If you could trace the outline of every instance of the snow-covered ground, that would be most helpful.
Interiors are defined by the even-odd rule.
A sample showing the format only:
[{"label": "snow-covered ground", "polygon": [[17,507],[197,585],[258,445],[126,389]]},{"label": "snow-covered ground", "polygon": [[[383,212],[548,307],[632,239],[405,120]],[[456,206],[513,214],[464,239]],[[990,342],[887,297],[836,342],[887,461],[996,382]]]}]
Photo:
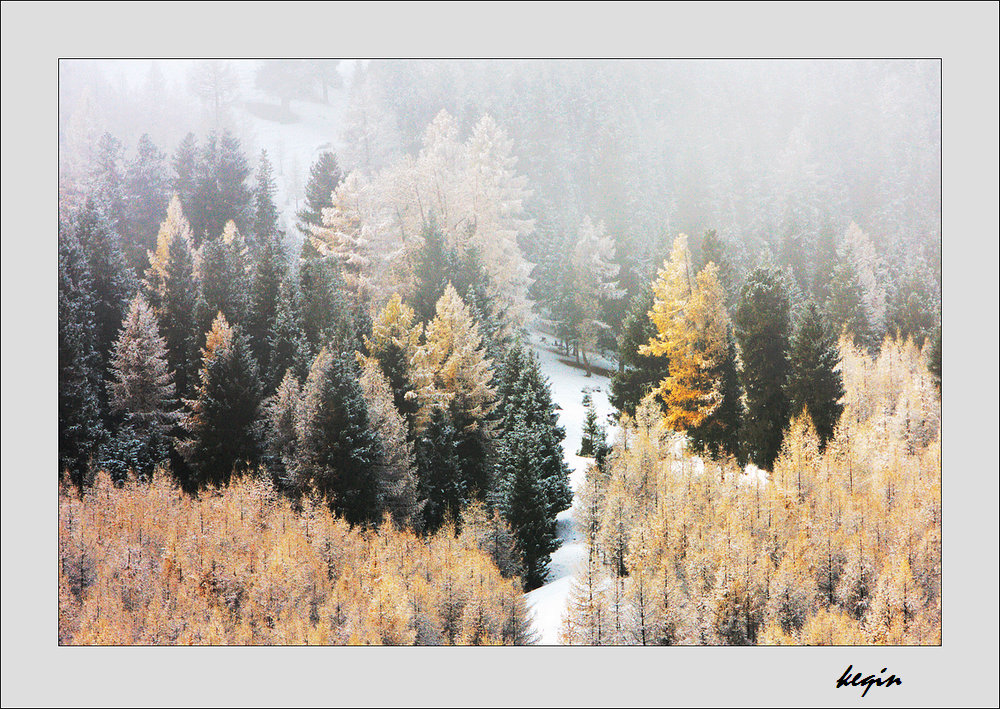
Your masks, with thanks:
[{"label": "snow-covered ground", "polygon": [[[598,418],[603,423],[607,423],[607,415],[614,412],[608,400],[609,380],[596,374],[588,378],[585,371],[563,363],[563,356],[555,350],[551,337],[532,332],[531,344],[539,358],[542,371],[549,379],[554,402],[560,407],[559,423],[567,432],[563,444],[565,457],[572,471],[571,483],[574,493],[582,488],[585,478],[586,467],[593,460],[576,455],[581,442],[585,411],[582,401],[584,388],[590,388]],[[559,630],[569,593],[573,574],[578,565],[585,557],[586,551],[573,522],[574,507],[561,513],[557,519],[557,529],[562,546],[552,555],[548,583],[526,595],[534,616],[540,644],[559,644]],[[613,440],[614,430],[609,427],[609,441]]]}]

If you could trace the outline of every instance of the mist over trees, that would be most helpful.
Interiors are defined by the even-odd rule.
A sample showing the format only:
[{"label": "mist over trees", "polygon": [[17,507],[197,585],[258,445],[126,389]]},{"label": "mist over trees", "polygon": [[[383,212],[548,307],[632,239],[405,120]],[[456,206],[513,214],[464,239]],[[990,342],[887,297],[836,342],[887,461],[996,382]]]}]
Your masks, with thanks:
[{"label": "mist over trees", "polygon": [[[548,584],[571,507],[586,554],[568,600],[562,640],[574,643],[936,642],[939,637],[939,451],[941,369],[938,63],[911,61],[212,61],[130,66],[131,80],[109,81],[115,63],[69,62],[61,91],[58,332],[60,508],[79,541],[61,548],[61,638],[67,642],[313,642],[521,643],[533,640],[523,594]],[[135,522],[117,543],[151,554],[168,570],[136,595],[162,616],[140,618],[109,578],[120,561],[97,540],[125,529],[110,514]],[[170,525],[133,520],[125,502],[173,516],[185,530],[210,519],[208,555],[171,538]],[[294,582],[313,584],[312,596],[272,575],[255,587],[271,552],[295,561]],[[161,608],[157,593],[190,593],[195,559],[211,598]],[[552,373],[575,369],[587,384],[556,401]],[[581,411],[583,440],[568,440],[559,414]],[[599,418],[593,395],[607,386],[614,422]],[[260,588],[289,595],[285,606],[259,597]],[[113,606],[116,626],[98,624],[98,613]],[[544,370],[540,352],[565,369]]]}]

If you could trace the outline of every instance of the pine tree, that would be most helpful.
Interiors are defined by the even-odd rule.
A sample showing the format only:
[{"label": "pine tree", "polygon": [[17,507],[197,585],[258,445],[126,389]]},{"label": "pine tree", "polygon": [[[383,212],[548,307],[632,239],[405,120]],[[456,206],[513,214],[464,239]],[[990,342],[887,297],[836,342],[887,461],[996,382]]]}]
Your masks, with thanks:
[{"label": "pine tree", "polygon": [[268,157],[266,150],[262,150],[260,156],[252,194],[253,204],[253,223],[252,227],[253,243],[255,250],[260,249],[262,245],[279,236],[279,215],[274,199],[277,189],[274,179],[272,166]]},{"label": "pine tree", "polygon": [[423,527],[429,533],[437,530],[449,519],[457,519],[462,508],[470,499],[459,453],[459,433],[455,428],[447,411],[442,406],[435,406],[429,414],[429,419],[417,435],[415,449],[417,470],[419,482],[419,497],[425,501],[423,509]]},{"label": "pine tree", "polygon": [[284,377],[287,370],[291,370],[296,378],[304,380],[307,375],[312,361],[311,350],[301,323],[301,304],[297,284],[290,274],[280,282],[274,324],[268,331],[267,340],[268,359],[265,384],[267,391],[274,391]]},{"label": "pine tree", "polygon": [[310,169],[310,176],[306,186],[305,205],[299,211],[297,215],[299,220],[298,227],[301,233],[307,237],[312,234],[311,228],[323,226],[322,210],[333,206],[333,194],[343,178],[334,153],[330,152],[322,152]]},{"label": "pine tree", "polygon": [[413,269],[414,287],[410,300],[419,322],[426,323],[434,317],[437,303],[444,293],[446,287],[449,283],[450,269],[452,258],[443,233],[437,224],[436,218],[432,212],[428,221],[424,224],[421,234],[422,242],[414,258]]},{"label": "pine tree", "polygon": [[450,283],[436,305],[436,316],[427,326],[424,344],[415,353],[413,378],[417,388],[415,394],[420,405],[416,420],[418,430],[426,425],[434,408],[445,406],[459,434],[458,453],[462,462],[463,478],[471,495],[482,497],[489,491],[488,443],[492,436],[492,425],[489,418],[495,406],[495,392],[491,385],[491,362],[485,357],[477,327],[464,303]]},{"label": "pine tree", "polygon": [[168,451],[168,434],[177,417],[177,404],[172,373],[168,368],[166,343],[160,335],[155,315],[141,293],[133,299],[112,353],[108,387],[110,392],[110,412],[118,418],[118,429],[104,456],[113,478],[123,481],[127,470],[133,470],[142,478],[150,479],[156,465],[166,458]]},{"label": "pine tree", "polygon": [[[75,216],[74,228],[76,237],[86,257],[93,296],[93,310],[96,337],[95,346],[99,359],[99,371],[106,372],[110,348],[114,342],[130,301],[138,287],[138,283],[125,255],[119,234],[113,229],[100,206],[89,198],[83,207]],[[104,391],[100,395],[103,409],[107,401]]]},{"label": "pine tree", "polygon": [[415,323],[415,312],[404,303],[398,294],[394,294],[385,305],[372,324],[371,337],[363,337],[367,357],[375,360],[386,377],[392,390],[394,406],[407,420],[408,426],[412,429],[419,404],[415,396],[407,396],[416,389],[412,380],[411,370],[423,329],[419,323]]},{"label": "pine tree", "polygon": [[376,360],[368,360],[361,370],[360,384],[369,414],[370,427],[378,436],[381,449],[380,463],[377,469],[379,496],[379,508],[390,513],[398,526],[415,526],[419,524],[422,507],[418,500],[417,480],[413,447],[406,422],[393,403],[393,393]]},{"label": "pine tree", "polygon": [[721,398],[719,406],[698,425],[688,431],[692,448],[697,453],[706,453],[715,461],[727,456],[745,464],[743,453],[740,446],[740,437],[743,413],[742,394],[739,378],[736,345],[731,326],[727,331],[725,356],[710,373],[711,378],[719,383]]},{"label": "pine tree", "polygon": [[577,455],[595,458],[595,463],[599,468],[603,466],[603,461],[610,451],[607,444],[605,428],[601,425],[598,418],[590,389],[585,389],[582,402],[586,412],[584,422],[581,440],[581,445]]},{"label": "pine tree", "polygon": [[157,148],[148,134],[143,134],[138,141],[135,156],[126,164],[125,177],[127,204],[128,231],[130,238],[130,259],[135,273],[141,273],[147,262],[147,253],[156,248],[156,239],[161,221],[170,201],[170,182],[166,165],[166,155]]},{"label": "pine tree", "polygon": [[246,182],[252,172],[238,141],[228,130],[221,134],[211,133],[200,153],[196,171],[195,189],[190,205],[185,205],[191,224],[195,244],[200,245],[205,240],[214,238],[223,233],[227,221],[233,221],[241,233],[248,232],[251,225],[252,199],[251,191]]},{"label": "pine tree", "polygon": [[742,289],[736,313],[736,336],[740,348],[742,364],[741,381],[746,394],[746,410],[743,422],[742,438],[749,460],[763,470],[770,470],[780,449],[783,433],[790,416],[786,386],[790,368],[788,357],[790,326],[787,290],[779,272],[758,267],[749,276]]},{"label": "pine tree", "polygon": [[200,330],[207,330],[217,313],[222,312],[230,323],[243,324],[246,317],[249,293],[248,255],[245,242],[234,221],[228,221],[220,237],[207,240],[200,250],[197,269],[200,277],[197,312],[196,317]]},{"label": "pine tree", "polygon": [[289,368],[279,383],[274,394],[266,400],[265,409],[266,431],[264,460],[278,489],[287,489],[294,485],[296,452],[296,420],[301,398],[299,380]]},{"label": "pine tree", "polygon": [[840,263],[834,270],[828,289],[829,293],[826,303],[826,313],[836,332],[845,332],[851,336],[854,343],[872,350],[876,347],[877,343],[863,297],[863,289],[856,273],[850,264]]},{"label": "pine tree", "polygon": [[296,480],[298,488],[304,490],[311,486],[329,498],[331,509],[352,524],[370,523],[378,520],[378,479],[376,471],[382,460],[378,437],[372,428],[353,360],[343,355],[335,355],[324,348],[313,363],[302,392],[302,401],[296,426]]},{"label": "pine tree", "polygon": [[197,294],[195,280],[190,227],[182,211],[179,198],[175,195],[168,208],[167,216],[158,233],[156,251],[149,254],[150,265],[146,272],[146,288],[163,335],[167,343],[169,369],[175,372],[175,384],[178,395],[183,398],[187,396],[194,380],[197,363],[197,328],[195,324],[195,309]]},{"label": "pine tree", "polygon": [[96,329],[93,317],[93,298],[92,285],[85,256],[79,243],[68,227],[61,225],[59,239],[58,296],[58,355],[59,369],[58,386],[59,430],[58,449],[60,474],[69,470],[70,480],[81,488],[87,479],[90,465],[103,436],[104,431],[98,394],[100,383],[99,359],[96,348]]},{"label": "pine tree", "polygon": [[98,143],[91,180],[92,185],[91,194],[120,240],[124,241],[127,234],[127,217],[126,190],[124,170],[124,147],[117,138],[106,132],[101,137]]},{"label": "pine tree", "polygon": [[516,548],[521,556],[525,591],[535,588],[545,583],[551,553],[559,547],[554,514],[550,512],[546,485],[540,474],[545,456],[539,444],[539,436],[520,419],[498,444],[497,463],[497,484],[503,492],[501,507],[514,535]]},{"label": "pine tree", "polygon": [[220,312],[206,336],[206,344],[202,351],[202,364],[195,398],[186,401],[188,410],[181,423],[189,437],[176,445],[196,474],[198,486],[227,484],[233,474],[239,475],[254,470],[262,455],[261,434],[258,422],[262,398],[257,368],[245,337],[236,329],[231,327]]},{"label": "pine tree", "polygon": [[932,376],[940,397],[942,382],[942,329],[939,324],[932,334],[930,351],[928,357],[928,369]]},{"label": "pine tree", "polygon": [[819,451],[823,451],[828,441],[833,437],[834,431],[843,409],[842,399],[845,394],[841,374],[837,369],[840,359],[835,338],[825,327],[820,314],[814,303],[810,302],[792,342],[790,356],[791,369],[788,384],[788,396],[790,403],[790,413],[793,417],[804,409],[809,412],[819,437]]},{"label": "pine tree", "polygon": [[669,359],[664,355],[641,354],[640,349],[656,336],[656,328],[649,315],[654,303],[653,291],[650,286],[642,293],[632,298],[618,342],[619,369],[611,378],[609,401],[618,411],[633,416],[640,400],[651,391],[659,388],[661,383],[669,374]]},{"label": "pine tree", "polygon": [[179,198],[182,205],[189,211],[194,210],[198,183],[199,157],[200,152],[195,135],[189,132],[180,143],[177,148],[172,159],[172,165],[175,175],[172,182],[172,190]]},{"label": "pine tree", "polygon": [[287,278],[289,271],[286,255],[278,234],[260,237],[253,261],[249,287],[248,308],[245,327],[257,360],[262,372],[270,372],[270,354],[269,335],[276,328],[282,282]]},{"label": "pine tree", "polygon": [[348,351],[360,348],[363,330],[359,328],[355,318],[358,313],[353,311],[344,293],[344,282],[333,257],[320,255],[308,239],[303,243],[298,272],[301,301],[301,323],[312,350],[317,352],[324,346],[329,345],[337,351]]}]

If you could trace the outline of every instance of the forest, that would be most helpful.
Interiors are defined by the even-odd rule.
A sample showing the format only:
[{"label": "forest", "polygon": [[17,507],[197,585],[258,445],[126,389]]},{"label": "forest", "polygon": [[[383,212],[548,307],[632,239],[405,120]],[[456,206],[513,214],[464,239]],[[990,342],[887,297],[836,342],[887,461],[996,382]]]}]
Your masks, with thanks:
[{"label": "forest", "polygon": [[[265,60],[160,62],[61,62],[58,261],[59,644],[238,644],[936,645],[941,643],[941,337],[940,66],[934,61]],[[557,599],[557,617],[540,612],[540,594]],[[568,577],[556,554],[578,548]]]}]

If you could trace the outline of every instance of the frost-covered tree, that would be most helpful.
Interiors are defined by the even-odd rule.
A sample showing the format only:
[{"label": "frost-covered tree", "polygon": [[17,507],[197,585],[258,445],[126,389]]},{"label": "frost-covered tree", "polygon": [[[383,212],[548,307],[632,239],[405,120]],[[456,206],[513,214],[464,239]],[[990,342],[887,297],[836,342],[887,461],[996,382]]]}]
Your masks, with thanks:
[{"label": "frost-covered tree", "polygon": [[134,157],[126,163],[125,181],[128,198],[126,206],[133,269],[140,274],[146,264],[147,252],[155,249],[159,226],[170,201],[170,179],[167,171],[166,156],[153,142],[149,135],[144,133],[137,143]]},{"label": "frost-covered tree", "polygon": [[220,237],[207,240],[200,249],[197,264],[197,271],[199,275],[199,291],[196,318],[200,329],[207,329],[217,313],[222,312],[228,321],[235,324],[243,324],[247,314],[250,284],[249,255],[245,240],[238,230],[234,221],[228,221]]},{"label": "frost-covered tree", "polygon": [[669,361],[666,355],[642,354],[641,350],[656,334],[656,327],[649,315],[654,303],[654,296],[651,286],[632,299],[618,341],[619,370],[611,378],[609,401],[619,411],[634,416],[639,401],[651,391],[657,389],[669,373]]},{"label": "frost-covered tree", "polygon": [[791,369],[788,382],[788,394],[790,402],[790,413],[794,416],[804,409],[809,412],[819,437],[819,450],[822,451],[832,436],[843,409],[842,399],[844,395],[841,373],[837,368],[840,360],[836,339],[826,328],[816,305],[810,302],[791,344],[790,357]]},{"label": "frost-covered tree", "polygon": [[312,234],[312,227],[323,227],[323,211],[333,206],[333,195],[343,178],[335,153],[323,151],[310,168],[310,175],[306,185],[305,196],[305,205],[297,212],[299,230],[306,238]]},{"label": "frost-covered tree", "polygon": [[289,368],[279,383],[274,394],[267,399],[264,407],[266,426],[264,460],[278,488],[289,488],[294,484],[296,451],[296,421],[300,400],[300,384],[294,373]]},{"label": "frost-covered tree", "polygon": [[790,332],[789,304],[786,286],[780,272],[757,267],[748,277],[742,289],[735,317],[735,333],[739,344],[742,363],[741,381],[746,394],[746,410],[743,422],[742,438],[750,461],[764,470],[770,469],[780,449],[783,433],[789,418],[789,403],[786,387],[790,369],[788,356]]},{"label": "frost-covered tree", "polygon": [[418,498],[418,487],[413,446],[408,437],[409,433],[406,421],[394,405],[392,388],[376,360],[368,359],[362,368],[360,380],[362,392],[368,409],[370,428],[377,433],[381,449],[381,454],[376,473],[378,481],[380,509],[390,513],[394,521],[401,526],[419,527],[422,505]]},{"label": "frost-covered tree", "polygon": [[197,286],[194,279],[194,262],[191,239],[191,230],[182,210],[179,198],[175,195],[169,205],[166,218],[158,232],[156,252],[149,252],[149,267],[146,271],[145,285],[162,333],[167,343],[169,368],[175,372],[175,384],[179,396],[186,397],[192,385],[197,364],[197,328],[195,322],[195,308],[197,296]]},{"label": "frost-covered tree", "polygon": [[123,480],[128,470],[132,470],[142,478],[150,478],[156,465],[167,457],[170,430],[178,417],[173,375],[169,368],[166,342],[160,335],[155,315],[143,296],[139,293],[132,301],[113,349],[110,364],[110,412],[117,420],[117,430],[103,456],[114,479]]},{"label": "frost-covered tree", "polygon": [[353,359],[332,353],[324,347],[314,361],[302,390],[302,398],[296,423],[296,485],[301,491],[313,487],[328,498],[331,509],[352,524],[362,524],[377,521],[379,512],[379,480],[377,472],[381,462],[381,450],[377,433],[373,430]]},{"label": "frost-covered tree", "polygon": [[311,348],[302,325],[301,298],[296,281],[289,274],[280,282],[274,322],[267,334],[267,364],[265,382],[266,390],[273,391],[285,376],[285,372],[290,369],[296,378],[304,380],[307,375],[312,361]]},{"label": "frost-covered tree", "polygon": [[262,248],[262,244],[279,236],[279,214],[274,200],[277,189],[274,178],[273,169],[266,150],[262,150],[259,159],[252,192],[252,200],[253,216],[251,232],[253,236],[253,244],[256,250]]},{"label": "frost-covered tree", "polygon": [[838,334],[847,333],[855,344],[874,349],[877,345],[877,338],[873,331],[867,307],[864,301],[862,287],[854,267],[848,263],[840,263],[834,268],[828,288],[828,294],[825,306],[827,317]]},{"label": "frost-covered tree", "polygon": [[99,391],[101,377],[100,362],[96,348],[96,330],[94,319],[92,284],[85,256],[79,243],[69,227],[61,225],[59,239],[58,290],[58,405],[59,415],[58,440],[59,473],[68,471],[72,482],[81,488],[87,479],[90,465],[103,436]]},{"label": "frost-covered tree", "polygon": [[571,289],[575,316],[572,328],[575,332],[580,354],[590,377],[590,365],[586,353],[595,349],[603,333],[609,332],[611,328],[602,316],[602,303],[620,300],[625,294],[618,286],[617,280],[620,267],[615,261],[614,241],[607,235],[602,221],[594,224],[588,215],[581,223],[571,261]]},{"label": "frost-covered tree", "polygon": [[186,400],[187,410],[181,422],[188,438],[177,442],[178,449],[195,472],[198,486],[226,484],[231,477],[252,471],[260,461],[262,450],[259,421],[262,396],[257,367],[245,336],[227,322],[220,312],[207,335],[201,362],[200,379],[193,399]]},{"label": "frost-covered tree", "polygon": [[386,377],[392,390],[394,405],[412,428],[419,405],[417,397],[407,395],[415,390],[412,375],[414,360],[423,330],[422,324],[415,322],[415,312],[404,303],[398,294],[394,294],[373,321],[371,336],[365,335],[363,339],[367,358],[375,360]]}]

